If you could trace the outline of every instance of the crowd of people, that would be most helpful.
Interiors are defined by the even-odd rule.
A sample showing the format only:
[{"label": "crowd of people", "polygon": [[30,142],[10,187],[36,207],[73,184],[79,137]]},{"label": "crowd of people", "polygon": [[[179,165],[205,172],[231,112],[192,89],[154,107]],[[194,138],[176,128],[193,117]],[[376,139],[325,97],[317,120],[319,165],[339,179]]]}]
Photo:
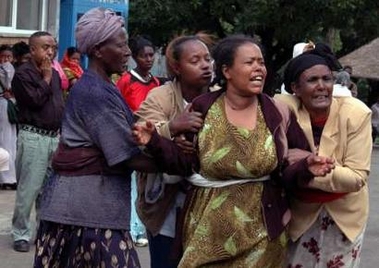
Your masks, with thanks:
[{"label": "crowd of people", "polygon": [[[57,40],[49,32],[39,31],[29,36],[29,42],[0,47],[0,182],[2,186],[17,190],[12,225],[13,249],[19,252],[29,252],[33,233],[30,223],[30,213],[35,203],[37,214],[34,267],[141,267],[135,246],[149,246],[151,268],[198,267],[328,267],[358,267],[368,216],[368,182],[372,145],[379,130],[379,101],[371,109],[355,97],[348,67],[344,70],[328,45],[314,42],[296,44],[293,56],[282,69],[282,93],[271,97],[263,93],[267,72],[262,48],[253,37],[237,34],[215,41],[213,37],[204,33],[177,36],[168,43],[165,51],[168,77],[156,77],[151,73],[156,48],[148,38],[139,36],[128,39],[123,19],[110,9],[95,8],[86,12],[78,21],[75,28],[76,46],[67,48],[61,62],[57,61]],[[81,68],[81,56],[88,56],[88,68]],[[127,66],[131,56],[137,66],[129,71]],[[376,120],[371,121],[371,113],[376,114]]]}]

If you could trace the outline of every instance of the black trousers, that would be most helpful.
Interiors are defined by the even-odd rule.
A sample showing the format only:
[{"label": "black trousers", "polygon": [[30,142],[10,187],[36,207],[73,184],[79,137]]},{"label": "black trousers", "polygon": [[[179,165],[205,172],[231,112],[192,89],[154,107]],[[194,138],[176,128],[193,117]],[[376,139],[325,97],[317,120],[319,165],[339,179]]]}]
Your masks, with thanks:
[{"label": "black trousers", "polygon": [[149,242],[149,248],[150,256],[151,268],[176,268],[178,264],[178,260],[173,260],[170,258],[172,250],[174,243],[174,238],[169,237],[162,235],[153,236],[148,230],[147,234]]}]

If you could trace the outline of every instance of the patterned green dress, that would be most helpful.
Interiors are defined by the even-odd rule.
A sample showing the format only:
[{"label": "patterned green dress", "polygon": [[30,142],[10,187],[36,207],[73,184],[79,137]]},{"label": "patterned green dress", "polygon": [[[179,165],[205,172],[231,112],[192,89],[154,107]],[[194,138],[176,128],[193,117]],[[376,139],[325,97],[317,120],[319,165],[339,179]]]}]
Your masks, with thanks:
[{"label": "patterned green dress", "polygon": [[[285,234],[274,240],[269,240],[261,210],[262,182],[248,182],[243,184],[238,184],[219,188],[197,187],[191,200],[183,228],[183,238],[184,254],[180,262],[179,267],[278,267],[282,266],[285,252],[286,240]],[[205,119],[204,126],[198,135],[199,155],[201,165],[200,174],[209,180],[223,181],[233,179],[249,179],[262,177],[270,173],[277,166],[276,150],[272,135],[266,125],[260,106],[258,106],[257,124],[255,130],[250,130],[236,127],[229,123],[225,113],[224,96],[221,96],[211,107]]]}]

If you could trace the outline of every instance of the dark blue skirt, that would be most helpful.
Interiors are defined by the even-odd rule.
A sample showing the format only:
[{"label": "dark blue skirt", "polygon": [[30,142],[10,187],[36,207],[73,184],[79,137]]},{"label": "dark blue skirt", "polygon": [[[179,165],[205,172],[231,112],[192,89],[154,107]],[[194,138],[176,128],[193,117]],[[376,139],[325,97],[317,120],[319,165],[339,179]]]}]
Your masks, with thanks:
[{"label": "dark blue skirt", "polygon": [[122,267],[134,268],[141,267],[138,256],[131,238],[129,232],[125,230],[99,229],[68,225],[45,221],[41,221],[38,231],[36,241],[36,249],[34,263],[34,267],[38,268],[47,267],[84,267],[93,268],[97,267],[101,268]]}]

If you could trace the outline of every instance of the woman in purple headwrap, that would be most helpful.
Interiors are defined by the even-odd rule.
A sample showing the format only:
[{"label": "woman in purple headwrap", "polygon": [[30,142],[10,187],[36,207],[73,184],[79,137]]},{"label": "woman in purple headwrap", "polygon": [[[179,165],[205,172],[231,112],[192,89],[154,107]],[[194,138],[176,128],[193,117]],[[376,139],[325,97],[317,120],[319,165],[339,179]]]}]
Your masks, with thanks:
[{"label": "woman in purple headwrap", "polygon": [[133,169],[147,172],[158,171],[149,159],[141,153],[131,137],[131,127],[134,123],[132,112],[125,103],[119,91],[111,81],[110,77],[112,73],[122,72],[130,54],[123,20],[112,11],[101,8],[95,8],[84,14],[78,22],[76,28],[77,46],[80,52],[88,55],[89,67],[71,89],[64,115],[60,143],[52,161],[54,172],[45,185],[41,205],[40,222],[36,242],[36,250],[34,267],[141,267],[129,233],[130,211],[130,176]]}]

